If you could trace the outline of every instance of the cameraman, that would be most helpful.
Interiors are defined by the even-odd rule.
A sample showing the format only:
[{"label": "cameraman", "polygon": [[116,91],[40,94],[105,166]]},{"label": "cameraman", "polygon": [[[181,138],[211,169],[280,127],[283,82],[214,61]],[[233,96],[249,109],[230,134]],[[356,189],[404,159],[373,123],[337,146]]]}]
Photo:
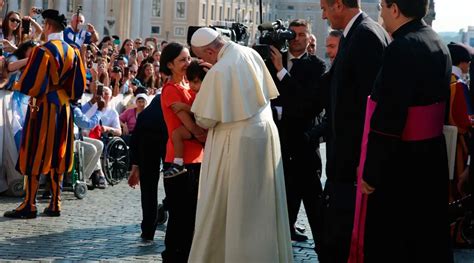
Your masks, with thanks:
[{"label": "cameraman", "polygon": [[325,64],[320,58],[307,54],[310,34],[307,21],[299,18],[290,22],[289,29],[296,33],[296,37],[289,41],[289,52],[281,52],[271,45],[271,64],[267,65],[277,86],[280,96],[272,101],[272,108],[275,122],[279,130],[285,179],[291,239],[295,241],[305,241],[307,237],[296,232],[295,225],[301,201],[303,201],[316,246],[320,245],[318,239],[321,232],[321,198],[322,188],[320,180],[321,160],[318,154],[319,144],[309,144],[305,138],[305,132],[313,126],[316,115],[322,111],[321,103],[317,102],[321,92],[321,77],[325,71]]}]

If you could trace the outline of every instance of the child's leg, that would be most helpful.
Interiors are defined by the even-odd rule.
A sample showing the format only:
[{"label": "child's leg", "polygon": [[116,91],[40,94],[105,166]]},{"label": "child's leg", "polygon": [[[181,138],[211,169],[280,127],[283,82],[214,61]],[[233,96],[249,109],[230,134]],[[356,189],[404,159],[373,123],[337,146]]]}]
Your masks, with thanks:
[{"label": "child's leg", "polygon": [[173,144],[174,152],[174,158],[173,163],[164,173],[164,178],[168,178],[176,176],[188,172],[184,165],[183,154],[184,156],[184,140],[193,138],[192,135],[184,126],[180,126],[171,133],[171,139]]},{"label": "child's leg", "polygon": [[171,137],[174,149],[174,156],[175,158],[173,162],[180,165],[183,165],[184,145],[184,140],[191,139],[192,135],[184,126],[180,126],[173,131]]}]

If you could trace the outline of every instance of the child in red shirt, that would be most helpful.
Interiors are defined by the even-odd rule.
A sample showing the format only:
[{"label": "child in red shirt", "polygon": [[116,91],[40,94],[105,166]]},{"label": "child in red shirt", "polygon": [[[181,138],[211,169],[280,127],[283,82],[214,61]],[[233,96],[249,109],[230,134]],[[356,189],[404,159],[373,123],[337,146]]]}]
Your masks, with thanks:
[{"label": "child in red shirt", "polygon": [[[185,140],[189,140],[193,138],[192,133],[183,125],[173,130],[171,134],[171,140],[173,144],[174,152],[174,157],[172,165],[164,173],[164,177],[167,178],[173,177],[184,173],[187,171],[184,165],[184,160],[183,158],[184,154]],[[187,68],[186,72],[186,76],[189,82],[189,87],[194,92],[190,92],[192,96],[193,101],[196,95],[199,90],[206,73],[205,67],[200,65],[198,60],[193,60]],[[170,106],[175,112],[184,111],[189,113],[192,117],[191,106],[187,104],[178,102]]]}]

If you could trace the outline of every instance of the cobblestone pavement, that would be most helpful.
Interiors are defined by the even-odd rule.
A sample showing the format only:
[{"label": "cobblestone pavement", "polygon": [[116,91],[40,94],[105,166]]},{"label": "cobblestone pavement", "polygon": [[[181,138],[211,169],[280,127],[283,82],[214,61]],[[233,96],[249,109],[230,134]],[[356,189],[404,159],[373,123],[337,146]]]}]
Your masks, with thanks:
[{"label": "cobblestone pavement", "polygon": [[[104,190],[96,189],[88,192],[86,197],[82,200],[76,199],[72,192],[64,192],[61,217],[53,218],[40,215],[37,219],[25,220],[11,220],[1,216],[5,211],[13,209],[21,202],[20,198],[0,196],[0,262],[11,261],[39,261],[43,262],[58,261],[94,261],[113,262],[124,261],[145,262],[156,261],[161,262],[160,254],[164,248],[164,236],[165,226],[162,226],[157,230],[154,243],[141,243],[139,225],[141,220],[140,189],[131,189],[124,181],[115,186],[110,186]],[[318,262],[317,257],[312,248],[314,244],[311,239],[307,242],[293,243],[295,262]],[[461,263],[474,262],[474,250],[458,250],[456,254],[456,262]],[[298,223],[306,227],[309,237],[312,237],[303,208],[299,215]],[[41,212],[47,205],[47,201],[39,200],[38,208]],[[159,201],[164,197],[164,192],[160,181]]]},{"label": "cobblestone pavement", "polygon": [[[61,217],[53,218],[40,215],[36,219],[24,220],[11,220],[0,216],[0,261],[29,260],[27,261],[80,260],[105,261],[161,261],[160,253],[164,248],[164,236],[165,226],[162,226],[157,230],[154,243],[143,243],[139,237],[140,231],[141,211],[139,189],[131,189],[124,181],[115,186],[110,186],[104,190],[96,189],[88,192],[86,197],[82,200],[76,199],[72,192],[63,192],[63,201]],[[298,262],[317,262],[317,256],[311,249],[313,242],[294,243],[295,259]],[[0,213],[13,209],[20,203],[21,199],[1,196],[0,201]],[[38,210],[40,211],[47,206],[47,201],[39,199]],[[160,201],[163,196],[163,191],[161,186],[160,195]],[[306,225],[305,220],[300,220],[302,225]]]}]

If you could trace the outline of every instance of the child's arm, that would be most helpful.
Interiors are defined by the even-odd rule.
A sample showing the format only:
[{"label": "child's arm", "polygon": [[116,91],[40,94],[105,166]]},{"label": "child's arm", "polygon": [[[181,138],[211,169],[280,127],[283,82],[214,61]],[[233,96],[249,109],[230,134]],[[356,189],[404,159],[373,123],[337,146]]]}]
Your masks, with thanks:
[{"label": "child's arm", "polygon": [[200,141],[205,141],[205,139],[206,131],[197,125],[194,121],[190,114],[184,111],[180,111],[176,113],[178,117],[181,121],[186,129],[190,132]]},{"label": "child's arm", "polygon": [[191,111],[191,106],[187,104],[181,102],[177,102],[171,105],[171,110],[172,108],[173,112],[177,114],[178,112],[183,111],[187,112],[188,113],[192,114]]}]

